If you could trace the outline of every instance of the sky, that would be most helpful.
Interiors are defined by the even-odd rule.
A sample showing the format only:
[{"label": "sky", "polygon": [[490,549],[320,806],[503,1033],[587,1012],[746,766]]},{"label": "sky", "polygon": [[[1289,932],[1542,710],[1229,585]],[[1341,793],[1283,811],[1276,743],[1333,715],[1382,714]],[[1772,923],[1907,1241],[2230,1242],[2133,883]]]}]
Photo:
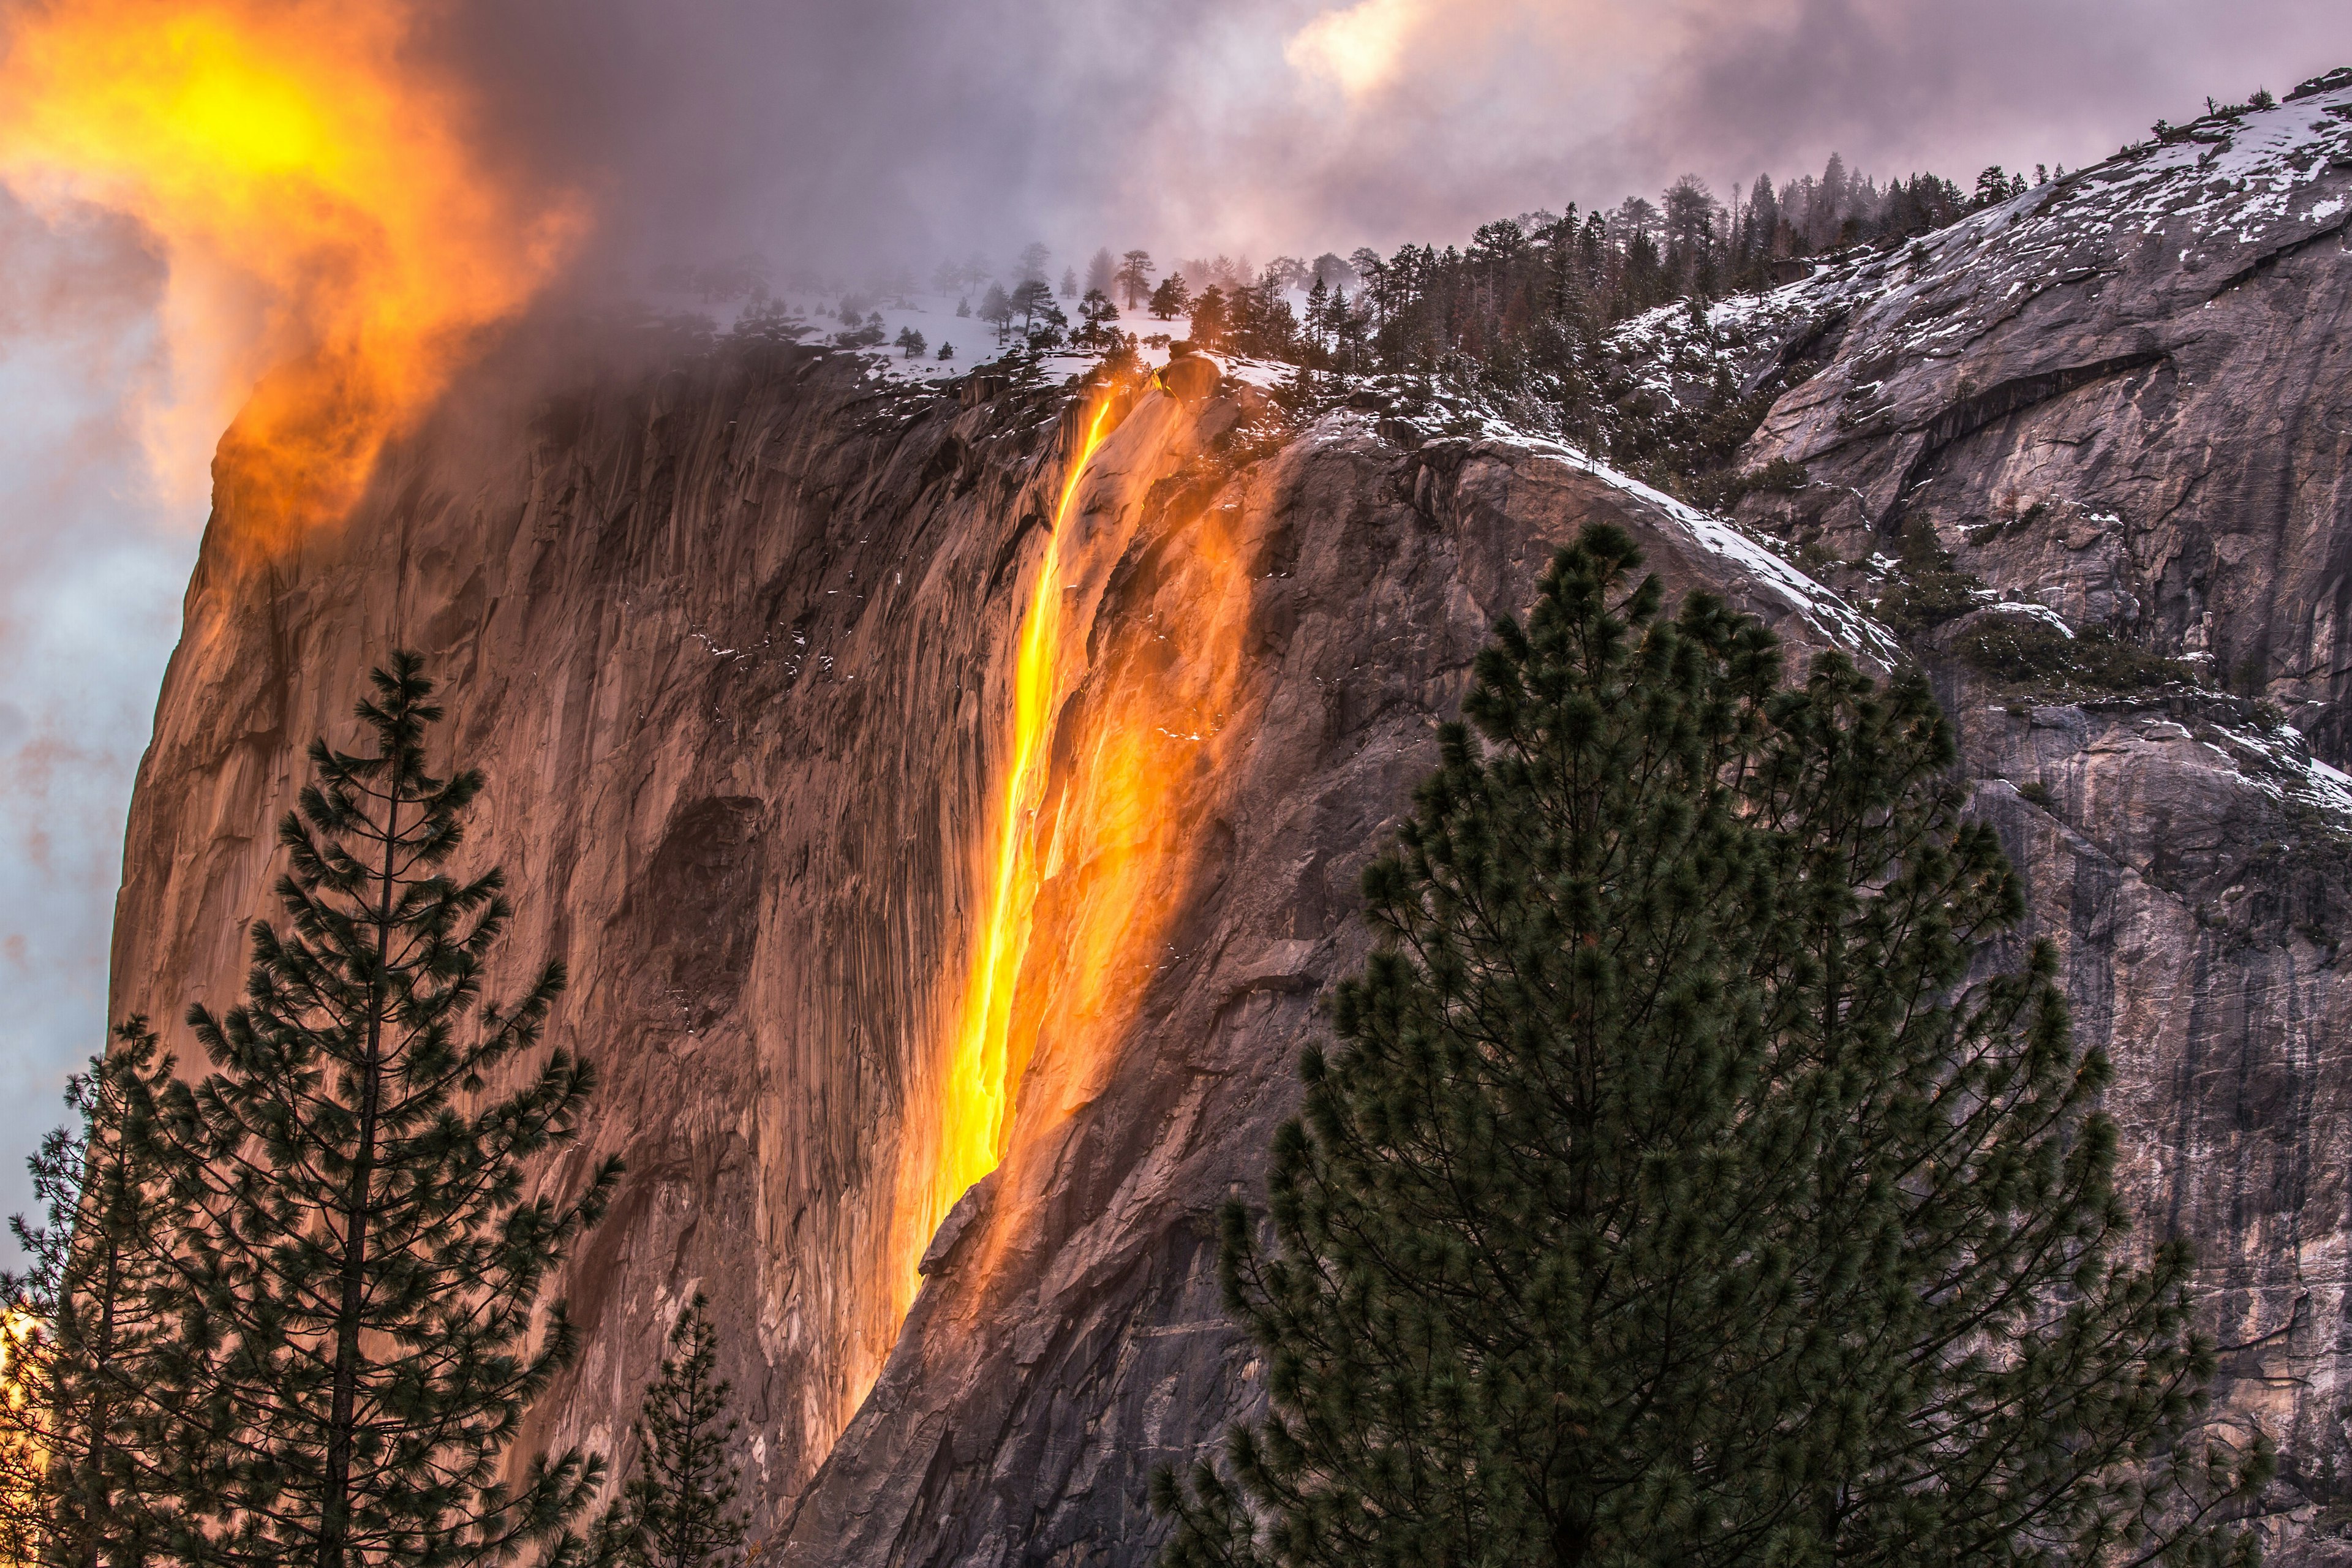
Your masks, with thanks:
[{"label": "sky", "polygon": [[[0,50],[78,11],[116,37],[209,17],[398,56],[386,79],[423,104],[465,172],[474,209],[440,221],[441,185],[405,191],[399,218],[440,277],[490,278],[461,326],[547,291],[626,292],[659,268],[752,254],[840,278],[975,255],[999,268],[1031,239],[1077,263],[1097,247],[1255,258],[1461,239],[1486,218],[1649,195],[1690,171],[1724,195],[1757,176],[1818,173],[1832,151],[1879,178],[1928,169],[1969,185],[1982,166],[2090,163],[2168,119],[2352,63],[2352,29],[2339,0],[374,0],[363,45],[317,0],[0,0]],[[254,258],[302,249],[266,228],[225,239],[103,184],[34,180],[0,157],[0,1215],[25,1206],[24,1156],[56,1119],[63,1075],[102,1044],[110,924],[125,808],[205,511],[210,443],[259,367],[311,323],[315,268],[268,268]],[[509,212],[530,264],[502,267],[483,249]],[[238,299],[237,310],[186,309],[196,282]]]}]

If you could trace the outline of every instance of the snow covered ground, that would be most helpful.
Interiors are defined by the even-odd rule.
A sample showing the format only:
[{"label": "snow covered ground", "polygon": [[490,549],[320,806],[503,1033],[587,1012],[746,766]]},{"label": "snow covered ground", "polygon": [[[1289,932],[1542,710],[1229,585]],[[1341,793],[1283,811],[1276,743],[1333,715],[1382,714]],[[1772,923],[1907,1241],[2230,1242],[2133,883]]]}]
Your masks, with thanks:
[{"label": "snow covered ground", "polygon": [[1717,372],[1727,372],[1746,391],[1776,363],[1778,348],[1805,325],[1849,312],[1855,336],[1900,355],[1950,355],[2041,291],[2112,271],[2124,251],[2158,234],[2177,251],[2184,279],[2209,262],[2229,273],[2262,256],[2347,226],[2351,198],[2313,187],[2330,171],[2352,163],[2352,86],[2339,85],[2270,109],[2213,115],[2177,129],[2178,141],[2146,142],[1890,250],[1858,249],[1818,258],[1810,276],[1769,291],[1726,299],[1707,307],[1704,331],[1682,303],[1659,307],[1622,323],[1610,333],[1610,343],[1642,390],[1686,405],[1701,398]]},{"label": "snow covered ground", "polygon": [[[721,333],[768,322],[797,331],[799,342],[820,343],[873,337],[878,321],[879,342],[852,344],[867,357],[871,376],[910,385],[940,385],[1002,354],[1020,341],[1019,331],[1001,338],[993,325],[958,309],[977,310],[983,287],[966,293],[792,288],[763,297],[715,304],[686,295],[654,296],[652,305],[667,312],[705,318]],[[1189,339],[1192,327],[1188,314],[1163,321],[1141,308],[1121,309],[1115,328],[1136,338],[1139,358],[1154,368],[1168,363],[1171,342]],[[1292,366],[1217,354],[1229,376],[1269,389],[1296,374]],[[1099,353],[1066,351],[1043,357],[1038,367],[1049,381],[1081,374],[1098,362]],[[898,344],[906,331],[921,334],[923,349],[912,355]],[[1076,324],[1077,301],[1056,294],[1054,304]],[[1296,315],[1304,315],[1306,294],[1293,289],[1286,296]],[[854,328],[845,318],[853,310],[858,319]],[[942,346],[952,349],[950,358],[940,357]]]}]

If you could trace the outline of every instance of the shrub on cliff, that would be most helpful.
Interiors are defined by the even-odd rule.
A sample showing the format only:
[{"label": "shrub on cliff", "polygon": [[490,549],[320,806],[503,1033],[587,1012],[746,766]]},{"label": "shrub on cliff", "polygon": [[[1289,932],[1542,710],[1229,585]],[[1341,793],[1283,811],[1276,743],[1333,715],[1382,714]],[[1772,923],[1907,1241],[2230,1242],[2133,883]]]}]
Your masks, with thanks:
[{"label": "shrub on cliff", "polygon": [[740,1424],[730,1412],[731,1384],[717,1377],[717,1333],[708,1319],[708,1299],[698,1293],[672,1330],[658,1377],[646,1393],[634,1433],[638,1451],[619,1503],[605,1520],[604,1553],[624,1568],[733,1568],[743,1561],[744,1517],[733,1505],[740,1492],[740,1473],[728,1458],[728,1448]]},{"label": "shrub on cliff", "polygon": [[1992,963],[2022,900],[1989,828],[1962,821],[1947,724],[1916,678],[1877,687],[1833,655],[1784,690],[1774,638],[1704,595],[1669,618],[1627,535],[1603,526],[1558,555],[1528,625],[1502,624],[1395,851],[1364,879],[1381,949],[1336,997],[1337,1052],[1306,1057],[1306,1116],[1281,1131],[1271,1169],[1271,1247],[1239,1205],[1224,1216],[1228,1300],[1263,1355],[1271,1412],[1233,1432],[1225,1464],[1159,1478],[1155,1500],[1178,1518],[1166,1564],[1748,1564],[2210,1561],[2251,1546],[2221,1521],[2268,1470],[2260,1439],[2240,1457],[2198,1435],[2210,1350],[2188,1328],[2184,1247],[2132,1254],[2114,1183],[2116,1130],[2095,1108],[2108,1066],[2074,1045],[2046,946],[2007,971]]},{"label": "shrub on cliff", "polygon": [[276,889],[286,928],[257,921],[245,1003],[220,1016],[197,1006],[188,1016],[213,1068],[199,1085],[171,1084],[159,1110],[177,1162],[172,1253],[181,1274],[183,1434],[188,1453],[174,1556],[212,1563],[425,1564],[496,1561],[533,1542],[562,1557],[576,1546],[566,1528],[602,1482],[599,1463],[576,1451],[534,1460],[512,1490],[499,1480],[528,1405],[574,1356],[578,1337],[561,1303],[542,1300],[545,1279],[604,1208],[619,1163],[587,1169],[566,1201],[550,1194],[549,1161],[575,1142],[595,1074],[560,1047],[530,1062],[564,975],[550,963],[509,1005],[484,1000],[485,972],[511,918],[497,868],[463,880],[446,871],[483,775],[428,772],[425,734],[443,715],[413,654],[378,670],[356,712],[371,743],[355,753],[312,743],[312,778],[278,829],[289,868]]}]

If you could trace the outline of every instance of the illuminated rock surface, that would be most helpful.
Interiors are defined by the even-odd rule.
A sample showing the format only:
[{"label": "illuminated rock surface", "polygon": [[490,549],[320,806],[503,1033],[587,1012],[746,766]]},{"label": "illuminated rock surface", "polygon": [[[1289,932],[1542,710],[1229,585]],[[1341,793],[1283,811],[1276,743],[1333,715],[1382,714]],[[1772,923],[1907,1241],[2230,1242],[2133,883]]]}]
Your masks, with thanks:
[{"label": "illuminated rock surface", "polygon": [[[1065,602],[1067,666],[1045,799],[1086,777],[1087,744],[1181,689],[1223,693],[1186,724],[1155,722],[1157,809],[1119,829],[1148,868],[1104,1005],[1071,972],[1098,851],[1073,839],[1045,859],[1019,989],[1035,1050],[1017,1085],[1005,1163],[930,1236],[905,1237],[899,1184],[937,1137],[940,1065],[963,996],[1001,780],[1013,647],[1077,416],[1057,398],[878,393],[846,356],[750,344],[589,377],[513,427],[493,408],[457,411],[395,454],[352,526],[255,570],[208,544],[134,806],[117,940],[117,1012],[226,1001],[242,973],[241,921],[265,910],[272,837],[313,731],[339,731],[367,663],[405,642],[446,676],[453,731],[491,778],[474,842],[507,865],[518,909],[515,963],[558,952],[575,976],[557,1028],[606,1069],[592,1148],[627,1156],[625,1187],[569,1284],[590,1350],[536,1423],[544,1436],[616,1447],[670,1313],[705,1289],[743,1404],[756,1527],[791,1564],[1141,1563],[1156,1536],[1142,1499],[1151,1467],[1188,1459],[1254,1396],[1251,1364],[1223,1323],[1213,1271],[1215,1208],[1255,1188],[1321,991],[1360,957],[1355,879],[1422,773],[1493,616],[1523,609],[1550,546],[1596,518],[1632,527],[1672,587],[1726,591],[1799,644],[1892,652],[1849,605],[1744,536],[1534,442],[1439,440],[1342,411],[1275,453],[1220,451],[1234,404],[1136,403],[1080,484],[1065,542],[1088,562]],[[2352,1468],[2343,1437],[2352,1003],[2337,982],[2352,790],[2249,700],[2314,700],[2320,758],[2345,763],[2334,611],[2352,592],[2344,340],[2352,281],[2340,228],[2288,244],[2263,267],[2210,258],[2215,304],[2141,245],[2104,273],[1950,345],[1874,336],[1855,310],[1827,337],[1804,289],[1770,341],[1822,359],[1769,421],[1755,453],[1805,460],[1836,487],[1750,499],[1746,515],[1832,559],[1866,557],[1906,496],[1992,592],[2170,658],[2200,650],[2244,698],[2065,693],[1996,682],[1956,650],[1989,608],[1916,637],[1962,727],[1980,803],[2032,871],[2035,929],[2063,942],[2082,1031],[2112,1049],[2143,1230],[2194,1237],[2233,1395],[2288,1446],[2297,1552],[2318,1561]],[[2018,384],[2057,388],[1979,420],[1954,403]],[[2352,180],[2331,164],[2294,186],[2291,218]],[[1929,265],[1965,310],[1972,262],[1958,251]],[[1870,384],[1883,424],[1822,412]],[[917,1257],[926,1281],[901,1333],[896,1318]],[[1230,685],[1196,679],[1222,646],[1236,659]],[[2050,369],[2160,356],[2080,379]]]}]

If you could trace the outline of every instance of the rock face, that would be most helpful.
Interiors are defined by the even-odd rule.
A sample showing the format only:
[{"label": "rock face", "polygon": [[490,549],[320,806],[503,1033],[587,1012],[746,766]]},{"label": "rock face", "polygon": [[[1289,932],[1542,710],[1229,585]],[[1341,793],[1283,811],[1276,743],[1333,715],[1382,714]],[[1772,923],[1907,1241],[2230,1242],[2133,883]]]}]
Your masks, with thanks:
[{"label": "rock face", "polygon": [[[446,679],[450,736],[489,779],[471,840],[506,867],[517,911],[511,972],[558,954],[576,977],[552,1032],[604,1070],[589,1154],[622,1153],[630,1173],[566,1281],[590,1350],[537,1415],[535,1436],[616,1451],[669,1316],[697,1288],[710,1294],[746,1415],[746,1458],[763,1535],[789,1530],[788,1561],[963,1562],[1058,1552],[1140,1559],[1150,1467],[1190,1457],[1252,1394],[1214,1292],[1213,1212],[1255,1179],[1321,987],[1361,943],[1349,919],[1358,870],[1404,800],[1494,616],[1521,606],[1551,547],[1594,517],[1631,523],[1677,585],[1727,584],[1805,639],[1860,637],[1861,618],[1723,524],[1645,499],[1561,452],[1455,441],[1404,451],[1346,412],[1264,462],[1213,450],[1241,408],[1150,394],[1122,412],[1071,507],[1073,666],[1055,733],[1056,777],[1076,776],[1095,715],[1145,710],[1205,660],[1234,665],[1223,711],[1192,717],[1153,763],[1174,781],[1158,820],[1140,828],[1170,918],[1114,962],[1132,976],[1130,1005],[1092,1018],[1054,1010],[1102,846],[1078,845],[1047,880],[1022,986],[1042,1010],[1002,1170],[905,1252],[901,1173],[932,1157],[940,1065],[987,880],[982,847],[1003,736],[1013,638],[1077,422],[1058,395],[976,403],[873,392],[851,358],[755,342],[687,355],[672,369],[595,378],[509,429],[496,412],[457,410],[393,458],[352,522],[276,553],[242,549],[226,494],[194,581],[133,813],[117,930],[116,1008],[162,1018],[234,997],[244,970],[243,922],[269,910],[273,820],[290,805],[311,734],[340,735],[369,661],[411,645]],[[1215,556],[1229,605],[1208,616],[1194,565]],[[907,1270],[928,1249],[926,1284],[901,1334]]]},{"label": "rock face", "polygon": [[1801,464],[1807,483],[1748,497],[1739,516],[1790,542],[1830,581],[1895,605],[1947,599],[1908,627],[1963,734],[1979,798],[2033,883],[2033,929],[2063,945],[2080,1032],[2110,1050],[2142,1229],[2192,1237],[2201,1258],[2199,1291],[2221,1344],[2229,1418],[2259,1423],[2282,1447],[2280,1561],[2352,1560],[2352,1454],[2347,1447],[2352,1217],[2345,1176],[2352,1142],[2352,1003],[2340,967],[2347,910],[2344,763],[2352,763],[2352,661],[2340,631],[2352,588],[2352,72],[2336,72],[2270,111],[2217,119],[1990,209],[1906,251],[1831,268],[1780,295],[1754,363],[1811,361],[1819,369],[1779,400],[1745,456]]},{"label": "rock face", "polygon": [[[1804,648],[1836,644],[1882,665],[1903,651],[1794,558],[1865,597],[1884,584],[1864,562],[1915,518],[1981,591],[1912,637],[1961,727],[1979,802],[2031,873],[2034,928],[2063,943],[2082,1032],[2112,1051],[2144,1229],[2194,1237],[2236,1420],[2260,1419],[2288,1451],[2283,1538],[2313,1561],[2330,1552],[2343,1452],[2351,999],[2336,982],[2352,784],[2314,758],[2346,761],[2335,619],[2350,579],[2341,331],[2352,311],[2338,153],[2348,92],[2328,90],[2247,120],[2234,151],[2184,142],[1986,213],[1908,256],[1862,262],[1786,290],[1763,354],[1821,368],[1780,402],[1752,452],[1804,465],[1809,485],[1750,497],[1744,533],[1534,440],[1436,441],[1344,409],[1283,444],[1261,442],[1244,395],[1136,397],[1076,482],[1055,550],[1070,567],[1037,840],[1048,847],[1014,1006],[1024,1052],[1001,1164],[930,1233],[908,1235],[905,1173],[938,1157],[943,1068],[987,895],[1017,636],[1080,430],[1065,397],[972,385],[963,402],[877,389],[851,356],[748,340],[591,374],[527,409],[453,408],[390,458],[352,522],[276,552],[240,548],[236,495],[221,496],[134,805],[116,935],[115,1009],[163,1017],[233,995],[310,736],[340,733],[368,663],[404,643],[446,677],[451,733],[490,780],[471,842],[506,866],[518,910],[511,973],[560,954],[576,977],[555,1029],[606,1071],[589,1152],[627,1158],[625,1191],[565,1281],[590,1348],[534,1418],[534,1438],[617,1450],[670,1314],[697,1288],[709,1293],[742,1405],[755,1531],[791,1564],[1144,1563],[1158,1535],[1143,1500],[1152,1467],[1188,1460],[1256,1399],[1255,1368],[1222,1318],[1213,1271],[1215,1209],[1255,1186],[1321,992],[1360,957],[1356,876],[1404,806],[1494,616],[1523,609],[1551,546],[1595,519],[1631,527],[1671,587],[1725,591]],[[2117,695],[1988,673],[1973,626],[2051,616],[2206,670],[2206,684]],[[1138,820],[1087,805],[1108,737],[1134,736],[1156,807]],[[1132,936],[1102,965],[1083,957],[1109,886],[1132,889]],[[2283,185],[2230,161],[2266,136]]]},{"label": "rock face", "polygon": [[1814,485],[1792,500],[1753,498],[1742,514],[1852,558],[1916,519],[1968,570],[2015,599],[2042,605],[2072,622],[2204,667],[2209,684],[2279,706],[2327,761],[2352,757],[2352,643],[2339,628],[2352,605],[2352,351],[2344,275],[2352,220],[2352,79],[2258,113],[2212,121],[1986,211],[1912,247],[1820,279],[1800,328],[1778,334],[1782,351],[1827,357],[1822,369],[1778,401],[1754,442],[1753,458],[1802,462]]}]

